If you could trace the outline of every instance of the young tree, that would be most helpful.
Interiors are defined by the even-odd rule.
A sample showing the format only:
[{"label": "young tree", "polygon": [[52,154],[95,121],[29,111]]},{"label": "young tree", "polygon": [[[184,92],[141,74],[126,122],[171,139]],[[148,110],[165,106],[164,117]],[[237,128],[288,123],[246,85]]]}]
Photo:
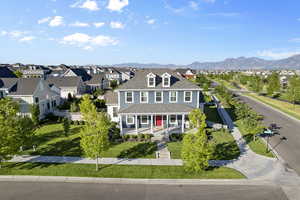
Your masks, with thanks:
[{"label": "young tree", "polygon": [[256,139],[256,135],[262,133],[264,129],[264,127],[261,122],[261,121],[258,120],[252,117],[248,117],[243,120],[243,124],[245,125],[245,130],[247,133],[252,135],[253,141],[257,140]]},{"label": "young tree", "polygon": [[117,88],[118,84],[119,83],[115,80],[111,80],[113,81],[110,81],[110,86],[113,90]]},{"label": "young tree", "polygon": [[274,72],[268,77],[267,93],[267,94],[271,96],[275,94],[273,93],[279,92],[281,87],[280,82],[279,76],[278,73]]},{"label": "young tree", "polygon": [[93,123],[97,116],[97,110],[91,99],[89,95],[84,95],[81,102],[79,106],[80,108],[81,115],[82,115],[84,120],[88,123]]},{"label": "young tree", "polygon": [[87,157],[94,159],[96,159],[96,171],[98,171],[99,167],[98,168],[99,159],[104,151],[106,151],[109,147],[109,138],[108,133],[109,135],[110,124],[109,120],[105,114],[101,112],[97,114],[95,120],[94,118],[94,123],[90,123],[85,125],[80,134],[81,139],[80,144]]},{"label": "young tree", "polygon": [[206,126],[206,117],[204,113],[199,109],[194,109],[189,115],[189,119],[193,127],[198,128],[202,127],[203,128],[207,127]]},{"label": "young tree", "polygon": [[263,83],[261,78],[259,77],[261,76],[256,75],[252,77],[251,76],[250,82],[250,86],[251,90],[257,93],[260,93],[262,91],[263,87]]},{"label": "young tree", "polygon": [[70,122],[68,118],[63,118],[63,125],[62,123],[63,127],[63,131],[66,137],[67,137],[70,130]]},{"label": "young tree", "polygon": [[35,126],[38,126],[40,122],[40,114],[39,105],[37,104],[33,104],[31,107],[31,117],[33,122]]},{"label": "young tree", "polygon": [[13,73],[18,77],[16,78],[21,78],[23,75],[24,74],[20,71],[18,70]]},{"label": "young tree", "polygon": [[21,146],[26,143],[27,139],[29,138],[33,131],[32,127],[28,118],[23,118],[17,115],[19,108],[18,104],[10,99],[5,98],[0,100],[0,169],[1,167],[1,161],[11,158],[13,155],[17,154]]},{"label": "young tree", "polygon": [[182,153],[181,151],[183,162],[184,162],[184,166],[187,171],[191,171],[198,172],[207,169],[209,166],[209,160],[211,159],[212,155],[212,147],[208,140],[206,132],[206,129],[202,127],[201,126],[195,134],[188,134],[184,136],[183,140]]},{"label": "young tree", "polygon": [[300,77],[298,76],[294,76],[290,78],[288,83],[287,96],[288,100],[295,105],[296,102],[299,101],[300,101]]}]

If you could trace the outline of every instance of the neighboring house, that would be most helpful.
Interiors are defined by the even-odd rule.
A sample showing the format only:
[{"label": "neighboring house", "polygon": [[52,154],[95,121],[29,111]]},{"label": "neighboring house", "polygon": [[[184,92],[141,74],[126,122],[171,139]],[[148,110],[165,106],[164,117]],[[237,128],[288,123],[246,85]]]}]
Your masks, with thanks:
[{"label": "neighboring house", "polygon": [[108,68],[106,72],[105,73],[106,77],[109,81],[113,81],[114,80],[118,82],[116,83],[120,84],[122,81],[122,74],[120,72],[113,68]]},{"label": "neighboring house", "polygon": [[134,77],[134,73],[131,69],[127,68],[117,68],[117,72],[118,70],[121,74],[121,81],[124,82],[128,81],[129,80]]},{"label": "neighboring house", "polygon": [[9,69],[9,68],[5,66],[1,66],[0,69],[0,78],[17,78],[13,71]]},{"label": "neighboring house", "polygon": [[10,92],[15,84],[17,83],[18,79],[16,78],[0,78],[0,99],[6,97]]},{"label": "neighboring house", "polygon": [[15,84],[12,88],[7,96],[18,102],[20,105],[20,113],[23,115],[30,115],[30,108],[32,104],[37,104],[39,105],[40,113],[40,117],[43,118],[46,114],[51,113],[53,112],[55,107],[60,104],[60,94],[51,90],[48,84],[45,80],[38,78],[19,78]]},{"label": "neighboring house", "polygon": [[50,70],[42,66],[30,65],[32,66],[28,66],[26,69],[22,69],[21,71],[23,75],[23,78],[44,78],[50,71]]},{"label": "neighboring house", "polygon": [[158,134],[175,132],[176,133],[183,133],[189,126],[188,119],[188,115],[193,109],[202,107],[200,101],[202,93],[200,88],[193,83],[183,78],[173,71],[165,69],[154,69],[150,70],[143,70],[137,71],[134,78],[123,84],[115,91],[118,93],[118,115],[120,126],[121,134],[136,134],[141,132]]},{"label": "neighboring house", "polygon": [[118,111],[118,93],[113,91],[109,91],[105,93],[104,99],[106,103],[107,108],[107,112],[110,117],[111,121],[115,122],[119,122]]},{"label": "neighboring house", "polygon": [[[60,93],[61,98],[65,98],[64,99],[68,98],[68,96],[69,94],[73,96],[80,96],[86,91],[86,87],[81,78],[82,77],[74,76],[75,77],[69,76],[71,77],[51,77],[47,78],[47,82],[48,82],[52,90],[57,92]],[[58,88],[59,90],[56,89]]]},{"label": "neighboring house", "polygon": [[109,87],[109,81],[106,77],[104,73],[100,73],[96,74],[91,74],[91,79],[87,81],[86,82],[87,87],[88,85],[88,89],[91,93],[92,92],[98,89],[108,89]]},{"label": "neighboring house", "polygon": [[178,68],[177,70],[176,68],[176,72],[183,77],[188,79],[192,78],[196,78],[196,70],[191,69],[187,68],[187,69],[182,68]]},{"label": "neighboring house", "polygon": [[87,72],[85,69],[81,68],[71,68],[69,69],[61,76],[66,77],[81,77],[84,82],[90,80],[91,78],[91,77]]}]

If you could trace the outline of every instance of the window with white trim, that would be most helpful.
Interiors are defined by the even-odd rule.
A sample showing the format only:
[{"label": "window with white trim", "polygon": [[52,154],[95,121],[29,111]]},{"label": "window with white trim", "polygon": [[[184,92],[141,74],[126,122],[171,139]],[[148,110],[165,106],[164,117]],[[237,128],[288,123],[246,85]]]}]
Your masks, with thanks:
[{"label": "window with white trim", "polygon": [[135,124],[134,123],[134,116],[126,116],[126,124],[129,125]]},{"label": "window with white trim", "polygon": [[155,78],[153,77],[149,77],[148,80],[148,87],[155,87]]},{"label": "window with white trim", "polygon": [[155,102],[158,103],[162,103],[163,101],[163,92],[161,91],[156,91],[155,94]]},{"label": "window with white trim", "polygon": [[148,124],[148,116],[147,115],[143,115],[142,117],[141,115],[141,124]]},{"label": "window with white trim", "polygon": [[125,96],[126,100],[126,103],[133,103],[133,92],[126,92],[125,94],[126,98]]},{"label": "window with white trim", "polygon": [[117,117],[118,115],[117,116],[118,112],[118,107],[113,107],[113,117]]},{"label": "window with white trim", "polygon": [[170,83],[171,75],[167,73],[164,73],[162,76],[163,87],[170,87]]},{"label": "window with white trim", "polygon": [[170,124],[177,124],[177,116],[175,115],[171,115],[169,120]]},{"label": "window with white trim", "polygon": [[168,100],[172,103],[178,102],[177,101],[177,91],[170,91],[169,93],[170,95],[170,99]]},{"label": "window with white trim", "polygon": [[184,102],[192,102],[192,91],[185,91],[184,94]]},{"label": "window with white trim", "polygon": [[140,92],[140,102],[143,103],[148,103],[148,92]]}]

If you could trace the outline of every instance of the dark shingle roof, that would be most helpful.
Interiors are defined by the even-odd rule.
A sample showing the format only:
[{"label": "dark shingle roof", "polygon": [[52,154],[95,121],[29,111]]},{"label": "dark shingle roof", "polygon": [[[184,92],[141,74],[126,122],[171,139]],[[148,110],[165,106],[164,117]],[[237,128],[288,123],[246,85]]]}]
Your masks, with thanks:
[{"label": "dark shingle roof", "polygon": [[104,98],[106,102],[106,104],[114,105],[118,104],[118,96],[117,92],[112,91],[108,91],[107,93],[106,91]]},{"label": "dark shingle roof", "polygon": [[0,67],[0,78],[17,78],[15,74],[7,67]]},{"label": "dark shingle roof", "polygon": [[182,104],[134,104],[124,109],[122,109],[118,112],[121,114],[132,114],[136,113],[143,114],[143,113],[147,114],[156,113],[156,114],[161,113],[163,114],[168,113],[187,113],[191,112],[194,108],[190,106]]},{"label": "dark shingle roof", "polygon": [[93,85],[100,84],[102,80],[106,79],[105,77],[105,73],[98,73],[100,74],[95,74],[91,75],[91,79],[86,82],[88,85]]},{"label": "dark shingle roof", "polygon": [[[127,89],[200,89],[197,85],[183,78],[177,74],[174,70],[166,69],[143,69],[145,70],[140,70],[136,72],[135,76],[132,79],[125,83],[119,86],[118,90]],[[147,78],[147,74],[150,74],[148,73],[152,73],[156,75],[157,75],[156,86],[155,88],[149,87],[148,88]],[[162,82],[161,77],[164,73],[167,73],[171,75],[171,83],[170,87],[167,88],[162,86]]]},{"label": "dark shingle roof", "polygon": [[20,78],[19,80],[18,78],[17,84],[13,87],[12,92],[8,95],[33,95],[38,85],[41,80],[40,78]]},{"label": "dark shingle roof", "polygon": [[6,89],[10,88],[16,84],[18,80],[17,78],[0,78],[0,88],[8,88]]},{"label": "dark shingle roof", "polygon": [[80,81],[81,81],[81,77],[48,77],[46,81],[51,85],[55,85],[57,87],[77,87]]},{"label": "dark shingle roof", "polygon": [[80,68],[77,68],[73,69],[69,69],[73,71],[76,75],[81,77],[83,81],[86,81],[91,79],[91,77],[87,72],[85,69]]}]

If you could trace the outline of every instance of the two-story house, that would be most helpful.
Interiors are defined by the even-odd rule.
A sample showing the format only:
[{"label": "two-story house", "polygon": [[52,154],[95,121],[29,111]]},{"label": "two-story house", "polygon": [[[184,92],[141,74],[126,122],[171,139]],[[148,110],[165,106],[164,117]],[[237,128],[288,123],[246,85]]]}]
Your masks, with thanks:
[{"label": "two-story house", "polygon": [[166,69],[148,69],[137,71],[135,77],[123,84],[115,91],[118,95],[117,106],[119,123],[121,134],[127,134],[150,133],[156,134],[171,133],[184,133],[189,126],[188,119],[188,114],[194,109],[201,107],[200,97],[202,94],[200,87],[178,75],[175,71]]}]

